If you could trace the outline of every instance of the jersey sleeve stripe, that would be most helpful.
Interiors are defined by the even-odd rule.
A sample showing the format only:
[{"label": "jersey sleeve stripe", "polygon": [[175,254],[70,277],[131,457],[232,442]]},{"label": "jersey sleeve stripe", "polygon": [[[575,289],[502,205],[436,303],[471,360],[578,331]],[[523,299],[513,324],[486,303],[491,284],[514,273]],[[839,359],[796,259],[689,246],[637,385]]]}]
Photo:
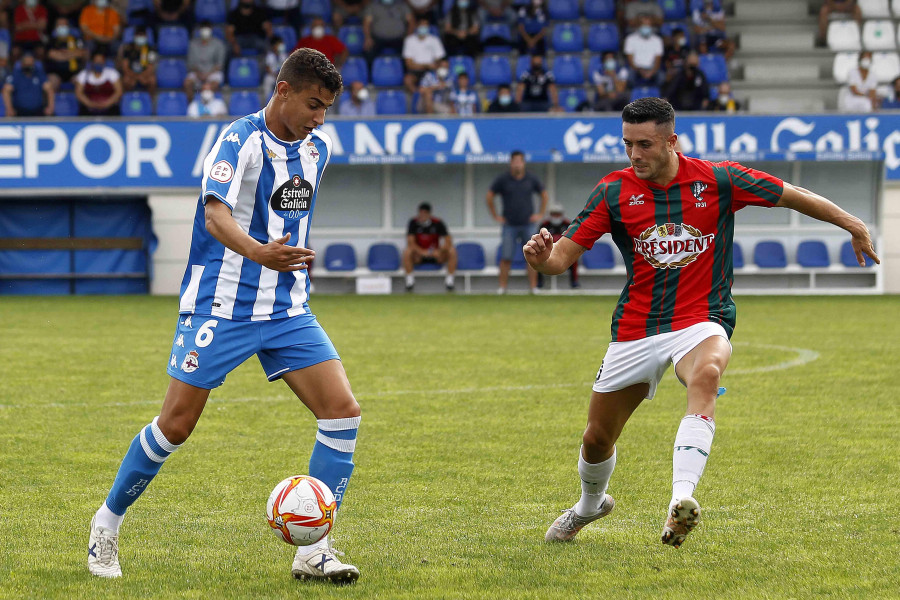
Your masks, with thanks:
[{"label": "jersey sleeve stripe", "polygon": [[605,197],[608,186],[609,185],[601,182],[594,190],[585,207],[573,221],[564,234],[565,237],[572,238],[584,222],[598,206]]},{"label": "jersey sleeve stripe", "polygon": [[782,189],[776,183],[762,179],[753,179],[747,177],[752,177],[747,173],[731,167],[727,168],[731,174],[734,185],[745,191],[773,204],[775,204],[779,201],[782,194]]}]

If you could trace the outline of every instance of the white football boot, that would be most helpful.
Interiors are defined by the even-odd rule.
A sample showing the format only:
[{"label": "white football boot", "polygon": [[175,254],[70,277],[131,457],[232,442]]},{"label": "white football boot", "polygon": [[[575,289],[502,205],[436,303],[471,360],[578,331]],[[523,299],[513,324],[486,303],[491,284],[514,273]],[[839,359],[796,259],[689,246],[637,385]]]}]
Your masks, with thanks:
[{"label": "white football boot", "polygon": [[330,536],[326,544],[311,550],[307,547],[298,547],[292,566],[292,575],[296,578],[302,580],[321,580],[339,584],[349,584],[355,582],[359,577],[359,571],[355,566],[343,563],[336,557],[345,555],[332,548]]},{"label": "white football boot", "polygon": [[607,493],[599,511],[596,515],[585,517],[578,515],[573,508],[564,510],[562,515],[555,520],[546,533],[545,537],[545,541],[549,542],[554,541],[559,541],[563,542],[572,540],[584,526],[611,513],[615,505],[614,498]]},{"label": "white football boot", "polygon": [[701,511],[699,503],[692,497],[685,497],[670,507],[662,533],[661,540],[663,544],[679,548],[689,534],[699,523]]},{"label": "white football boot", "polygon": [[118,559],[118,535],[111,530],[94,524],[94,519],[91,520],[88,550],[88,569],[92,575],[107,578],[114,578],[121,577],[122,573]]}]

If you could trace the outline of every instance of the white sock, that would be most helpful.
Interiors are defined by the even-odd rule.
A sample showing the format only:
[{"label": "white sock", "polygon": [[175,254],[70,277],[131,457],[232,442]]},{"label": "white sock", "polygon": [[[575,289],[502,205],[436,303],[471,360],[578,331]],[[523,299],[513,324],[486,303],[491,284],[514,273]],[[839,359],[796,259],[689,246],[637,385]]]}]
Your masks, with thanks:
[{"label": "white sock", "polygon": [[712,418],[698,414],[686,415],[682,420],[675,438],[673,457],[673,482],[671,506],[681,499],[692,495],[704,470],[711,447],[715,429],[715,424]]},{"label": "white sock", "polygon": [[603,462],[594,464],[586,462],[579,450],[578,472],[581,479],[582,495],[575,507],[575,512],[582,516],[591,516],[598,513],[605,498],[605,493],[616,462],[616,451],[615,446],[612,456]]},{"label": "white sock", "polygon": [[330,536],[325,536],[319,541],[309,545],[304,548],[303,554],[308,554],[318,550],[322,550],[326,548],[328,544],[328,537]]},{"label": "white sock", "polygon": [[414,284],[414,275],[410,274],[409,274],[407,275],[406,276],[406,286],[413,286]]},{"label": "white sock", "polygon": [[95,526],[100,526],[118,533],[120,527],[124,519],[124,515],[118,515],[112,512],[107,506],[105,500],[104,502],[95,514],[94,522]]},{"label": "white sock", "polygon": [[445,285],[450,286],[454,285],[454,275],[449,275],[448,273],[445,278]]}]

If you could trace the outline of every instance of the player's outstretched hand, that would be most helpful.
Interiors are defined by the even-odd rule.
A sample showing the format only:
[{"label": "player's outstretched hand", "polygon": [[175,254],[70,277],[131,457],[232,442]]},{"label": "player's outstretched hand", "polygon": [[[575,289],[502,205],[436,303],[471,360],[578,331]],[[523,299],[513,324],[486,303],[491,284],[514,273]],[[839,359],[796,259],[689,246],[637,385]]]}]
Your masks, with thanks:
[{"label": "player's outstretched hand", "polygon": [[542,228],[539,232],[533,235],[531,239],[524,245],[523,252],[527,262],[533,265],[538,265],[547,261],[551,254],[553,246],[553,237],[546,228]]},{"label": "player's outstretched hand", "polygon": [[281,272],[287,272],[308,269],[308,263],[315,258],[315,252],[310,249],[285,245],[292,235],[289,233],[280,238],[258,247],[251,259],[260,264],[270,269]]},{"label": "player's outstretched hand", "polygon": [[865,225],[860,220],[857,226],[852,232],[851,244],[858,262],[861,267],[865,267],[865,261],[864,254],[867,255],[878,264],[880,264],[880,260],[876,254],[869,232]]}]

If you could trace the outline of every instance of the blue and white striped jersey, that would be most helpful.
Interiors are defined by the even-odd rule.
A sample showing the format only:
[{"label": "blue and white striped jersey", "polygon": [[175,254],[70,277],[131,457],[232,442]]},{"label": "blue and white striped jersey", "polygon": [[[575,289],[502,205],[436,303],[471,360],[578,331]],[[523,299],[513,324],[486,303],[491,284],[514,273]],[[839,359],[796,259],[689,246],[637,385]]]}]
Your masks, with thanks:
[{"label": "blue and white striped jersey", "polygon": [[268,269],[230,250],[214,238],[206,229],[204,205],[208,196],[213,196],[231,208],[233,217],[241,228],[259,242],[266,243],[292,233],[288,245],[306,247],[319,184],[330,157],[332,145],[330,138],[317,129],[304,140],[290,143],[277,139],[265,126],[264,109],[233,122],[219,137],[204,162],[202,188],[195,216],[189,260],[181,288],[179,313],[209,315],[240,321],[277,319],[308,312],[309,279],[305,270],[282,273]]}]

